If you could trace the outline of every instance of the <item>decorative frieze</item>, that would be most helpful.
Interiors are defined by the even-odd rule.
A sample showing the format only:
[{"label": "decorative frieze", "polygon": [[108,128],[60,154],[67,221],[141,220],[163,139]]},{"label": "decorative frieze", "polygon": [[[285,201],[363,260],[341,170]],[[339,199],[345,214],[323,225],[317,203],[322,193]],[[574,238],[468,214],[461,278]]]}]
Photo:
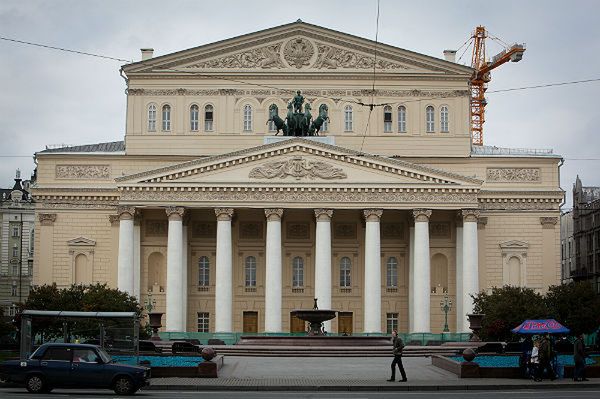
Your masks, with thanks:
[{"label": "decorative frieze", "polygon": [[486,180],[489,182],[509,182],[513,183],[517,182],[538,182],[541,180],[539,168],[487,168]]},{"label": "decorative frieze", "polygon": [[239,222],[239,239],[263,239],[263,224],[260,222]]},{"label": "decorative frieze", "polygon": [[451,224],[448,222],[431,222],[429,225],[429,232],[431,238],[443,239],[451,237]]},{"label": "decorative frieze", "polygon": [[58,179],[106,179],[110,178],[111,169],[109,165],[56,165],[55,170],[55,177]]},{"label": "decorative frieze", "polygon": [[168,222],[165,220],[144,220],[145,229],[144,230],[146,237],[163,237],[168,235]]},{"label": "decorative frieze", "polygon": [[480,201],[479,208],[483,210],[504,210],[509,211],[532,210],[558,210],[561,200],[559,199],[520,199],[508,199],[492,200]]},{"label": "decorative frieze", "polygon": [[291,222],[286,224],[286,239],[299,239],[306,240],[310,239],[310,224],[306,222]]},{"label": "decorative frieze", "polygon": [[234,209],[232,208],[215,208],[214,210],[218,221],[231,221],[232,218],[234,213]]},{"label": "decorative frieze", "polygon": [[357,239],[357,228],[355,223],[334,223],[333,235],[335,239]]},{"label": "decorative frieze", "polygon": [[312,179],[320,178],[321,179],[343,179],[348,178],[346,174],[341,168],[336,168],[330,164],[319,161],[310,161],[300,156],[282,161],[270,162],[254,168],[249,173],[249,178],[262,179],[267,179],[280,178],[284,179],[291,176],[298,180],[305,178]]},{"label": "decorative frieze", "polygon": [[38,219],[42,226],[52,226],[56,220],[57,216],[56,214],[55,214],[42,213],[38,214]]}]

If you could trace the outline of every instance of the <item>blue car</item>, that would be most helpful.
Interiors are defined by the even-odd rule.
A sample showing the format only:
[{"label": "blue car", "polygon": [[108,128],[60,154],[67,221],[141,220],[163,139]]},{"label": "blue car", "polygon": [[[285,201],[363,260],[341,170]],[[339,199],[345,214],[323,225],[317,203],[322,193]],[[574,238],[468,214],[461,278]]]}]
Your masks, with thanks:
[{"label": "blue car", "polygon": [[149,385],[150,373],[150,368],[113,363],[109,355],[98,346],[85,344],[52,343],[42,345],[26,360],[12,360],[3,362],[0,366],[0,374],[5,380],[19,384],[24,384],[27,390],[32,393],[50,392],[54,388],[104,388],[113,389],[117,395],[129,395],[133,394],[142,387]]}]

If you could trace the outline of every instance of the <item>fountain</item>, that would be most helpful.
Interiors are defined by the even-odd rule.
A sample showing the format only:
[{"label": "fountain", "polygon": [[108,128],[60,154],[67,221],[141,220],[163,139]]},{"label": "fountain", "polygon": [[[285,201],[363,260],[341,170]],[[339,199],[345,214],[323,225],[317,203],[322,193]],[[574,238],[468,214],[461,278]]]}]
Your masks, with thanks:
[{"label": "fountain", "polygon": [[323,327],[323,322],[330,320],[336,317],[336,311],[332,310],[322,310],[318,309],[317,302],[317,298],[314,298],[314,305],[313,309],[296,310],[292,311],[292,315],[304,321],[308,321],[310,326],[309,327],[308,336],[320,336],[325,335]]}]

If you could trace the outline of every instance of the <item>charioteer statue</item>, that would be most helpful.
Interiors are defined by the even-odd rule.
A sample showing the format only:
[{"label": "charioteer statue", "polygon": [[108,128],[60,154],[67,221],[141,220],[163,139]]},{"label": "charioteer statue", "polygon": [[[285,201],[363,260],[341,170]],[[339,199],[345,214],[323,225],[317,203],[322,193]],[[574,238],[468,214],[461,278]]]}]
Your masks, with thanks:
[{"label": "charioteer statue", "polygon": [[269,107],[269,117],[267,124],[272,121],[277,129],[276,136],[281,130],[284,136],[318,136],[324,123],[329,120],[328,113],[328,108],[326,104],[321,104],[319,108],[319,115],[314,121],[311,112],[311,107],[309,103],[304,104],[304,98],[299,90],[287,106],[287,115],[284,121],[278,114],[278,109],[277,105],[273,104]]}]

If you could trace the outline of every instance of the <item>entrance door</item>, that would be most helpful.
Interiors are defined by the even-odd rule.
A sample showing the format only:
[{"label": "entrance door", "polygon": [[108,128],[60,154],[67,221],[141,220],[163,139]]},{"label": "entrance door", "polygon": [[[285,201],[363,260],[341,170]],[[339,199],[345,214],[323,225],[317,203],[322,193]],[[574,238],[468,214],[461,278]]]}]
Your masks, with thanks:
[{"label": "entrance door", "polygon": [[257,333],[258,331],[258,312],[252,311],[247,311],[243,312],[243,332],[246,333]]},{"label": "entrance door", "polygon": [[339,312],[337,317],[338,321],[338,334],[344,334],[351,335],[353,332],[353,312]]},{"label": "entrance door", "polygon": [[306,329],[305,322],[294,315],[292,315],[294,314],[290,315],[290,332],[293,333],[301,333],[306,332]]}]

